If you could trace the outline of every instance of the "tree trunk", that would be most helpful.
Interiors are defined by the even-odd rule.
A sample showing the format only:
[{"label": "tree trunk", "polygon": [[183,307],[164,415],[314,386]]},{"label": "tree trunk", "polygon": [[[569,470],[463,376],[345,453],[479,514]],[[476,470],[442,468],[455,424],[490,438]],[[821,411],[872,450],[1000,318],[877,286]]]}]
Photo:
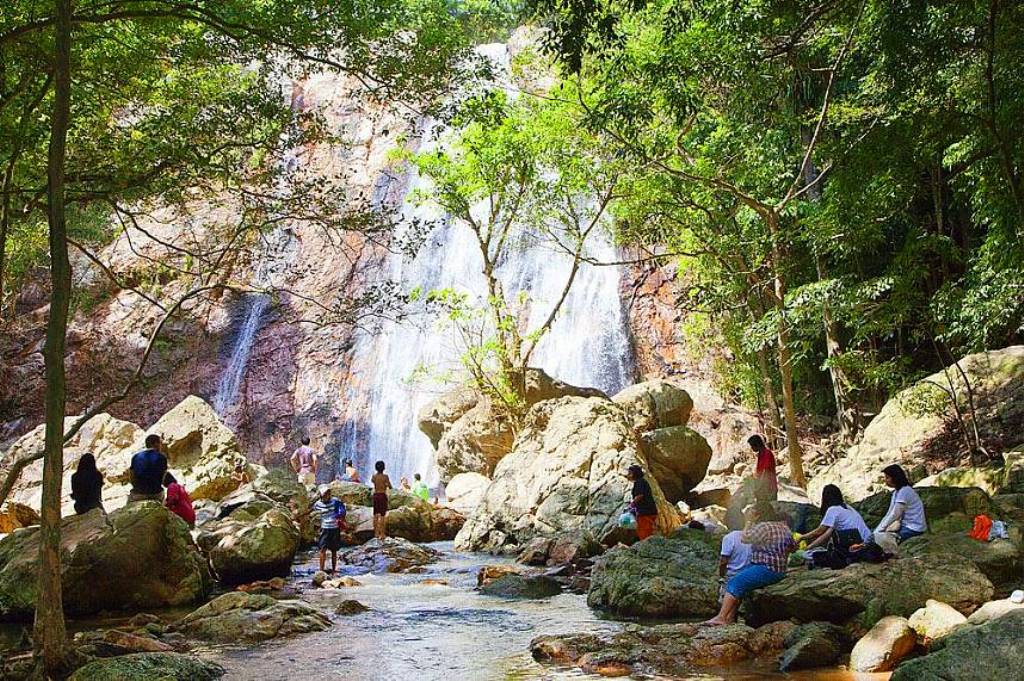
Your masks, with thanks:
[{"label": "tree trunk", "polygon": [[778,447],[778,436],[785,431],[775,393],[775,389],[771,374],[766,350],[760,347],[757,352],[758,368],[767,405],[767,409],[772,431],[765,434],[770,445],[774,447]]},{"label": "tree trunk", "polygon": [[[839,332],[827,301],[822,303],[822,316],[825,335],[827,357],[829,361],[829,371],[834,394],[840,431],[840,439],[843,444],[852,444],[860,431],[860,408],[850,397],[848,390],[850,383],[844,369],[834,361],[842,352],[842,346],[839,337]],[[815,263],[819,281],[823,281],[828,277],[820,255],[815,254]]]},{"label": "tree trunk", "polygon": [[784,275],[781,270],[781,265],[785,260],[785,254],[780,241],[779,216],[773,212],[764,216],[772,241],[772,260],[771,265],[774,282],[774,290],[773,303],[779,316],[779,323],[777,335],[777,352],[782,391],[784,419],[791,479],[793,483],[801,487],[806,487],[806,479],[803,468],[802,449],[799,442],[796,416],[788,322],[785,313],[785,301],[786,287]]},{"label": "tree trunk", "polygon": [[66,239],[64,180],[66,141],[70,115],[71,0],[55,0],[54,95],[48,155],[48,184],[47,189],[51,284],[52,288],[44,354],[46,384],[45,401],[45,435],[41,511],[39,579],[34,632],[35,651],[48,677],[60,678],[68,656],[62,600],[60,550],[61,536],[61,488],[62,484],[65,399],[65,342],[71,283],[71,276]]}]

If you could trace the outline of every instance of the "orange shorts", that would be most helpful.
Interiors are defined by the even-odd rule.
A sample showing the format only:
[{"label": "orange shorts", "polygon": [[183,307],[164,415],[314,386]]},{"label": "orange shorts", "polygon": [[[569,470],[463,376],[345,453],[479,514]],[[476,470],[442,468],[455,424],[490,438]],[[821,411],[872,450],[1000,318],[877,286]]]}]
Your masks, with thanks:
[{"label": "orange shorts", "polygon": [[641,541],[651,536],[654,532],[657,515],[638,515],[636,518],[636,527],[638,536]]}]

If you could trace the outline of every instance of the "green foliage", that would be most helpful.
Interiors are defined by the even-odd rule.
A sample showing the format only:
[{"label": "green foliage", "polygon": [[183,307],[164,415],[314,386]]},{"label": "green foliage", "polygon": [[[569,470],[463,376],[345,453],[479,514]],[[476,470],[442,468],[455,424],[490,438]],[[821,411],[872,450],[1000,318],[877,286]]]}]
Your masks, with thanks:
[{"label": "green foliage", "polygon": [[[317,113],[293,108],[282,87],[312,69],[336,70],[354,76],[376,97],[405,100],[428,109],[460,71],[454,65],[465,56],[465,35],[446,0],[333,1],[225,0],[178,3],[149,0],[110,2],[79,0],[73,6],[71,111],[66,168],[70,235],[84,239],[82,221],[133,225],[151,200],[178,206],[186,217],[198,197],[234,200],[243,230],[258,232],[280,215],[325,222],[344,213],[346,197],[329,183],[293,181],[286,196],[280,190],[285,150],[333,138]],[[0,238],[0,282],[3,292],[14,292],[27,271],[44,264],[46,159],[51,103],[52,3],[35,0],[11,0],[0,14],[0,167],[4,231]],[[244,245],[246,240],[229,231],[223,242]],[[189,262],[190,267],[210,267],[220,260],[215,256],[208,262]]]},{"label": "green foliage", "polygon": [[[524,410],[525,372],[535,348],[550,329],[586,257],[588,240],[602,225],[622,167],[604,153],[598,139],[580,130],[580,110],[571,102],[575,92],[565,86],[556,98],[509,97],[503,90],[486,90],[461,102],[452,119],[459,132],[434,149],[407,157],[431,182],[430,188],[413,199],[435,205],[457,221],[457,228],[471,230],[477,244],[480,270],[486,285],[486,296],[481,300],[471,299],[466,293],[449,289],[427,292],[426,302],[442,309],[460,344],[462,365],[477,388],[489,396],[515,420]],[[543,244],[572,262],[559,300],[531,301],[526,291],[505,289],[498,272],[501,263],[516,249]],[[528,324],[530,309],[539,305],[551,306],[546,318]],[[424,295],[419,291],[412,292],[415,299]]]},{"label": "green foliage", "polygon": [[[821,379],[826,371],[865,407],[957,354],[1021,341],[1024,310],[1024,100],[1023,45],[1024,7],[1020,3],[855,1],[807,5],[776,0],[748,3],[684,0],[534,0],[532,9],[552,29],[547,46],[583,91],[589,129],[615,140],[615,151],[635,161],[624,198],[615,206],[621,239],[627,243],[666,244],[678,252],[689,289],[683,306],[714,320],[717,340],[701,333],[701,342],[724,344],[745,369],[729,361],[723,368],[726,386],[753,402],[756,352],[786,343],[805,409],[828,411]],[[835,344],[825,352],[826,326]]]}]

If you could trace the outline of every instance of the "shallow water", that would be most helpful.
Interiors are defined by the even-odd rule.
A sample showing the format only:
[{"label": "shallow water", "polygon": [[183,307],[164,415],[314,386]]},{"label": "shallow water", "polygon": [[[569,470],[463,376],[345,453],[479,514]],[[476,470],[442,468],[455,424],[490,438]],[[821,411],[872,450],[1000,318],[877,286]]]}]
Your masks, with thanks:
[{"label": "shallow water", "polygon": [[[496,681],[600,679],[573,669],[562,669],[537,664],[529,653],[529,641],[542,634],[617,632],[623,624],[601,618],[587,607],[583,595],[565,594],[541,601],[514,601],[481,595],[475,591],[476,573],[481,565],[508,563],[506,559],[454,553],[449,542],[433,546],[443,552],[443,559],[418,574],[376,575],[339,571],[355,576],[363,585],[334,590],[306,590],[301,596],[329,613],[343,600],[354,599],[371,608],[370,612],[348,617],[334,616],[334,625],[328,631],[246,646],[202,646],[195,651],[204,657],[221,663],[227,670],[226,680],[279,681],[297,679],[330,679],[353,681]],[[708,670],[684,678],[702,681],[884,681],[889,675],[858,675],[839,670],[822,670],[793,674],[773,672],[771,659],[742,666]],[[121,626],[131,617],[127,615],[68,621],[69,632]],[[306,586],[316,567],[314,553],[303,553],[294,568],[292,582],[298,587]],[[16,645],[25,624],[0,624],[0,648]],[[156,613],[169,623],[182,617],[188,610],[176,609]],[[448,584],[430,584],[426,580],[444,580]]]},{"label": "shallow water", "polygon": [[[373,609],[365,614],[335,618],[335,624],[329,631],[260,645],[254,648],[206,648],[203,656],[216,660],[228,670],[227,679],[271,681],[281,679],[341,679],[357,681],[480,681],[540,679],[598,679],[573,669],[557,669],[534,662],[528,648],[531,639],[541,634],[616,631],[622,624],[598,618],[586,605],[584,595],[564,594],[544,601],[511,601],[482,595],[474,591],[477,568],[483,564],[504,562],[487,556],[455,554],[447,544],[435,545],[446,553],[442,561],[430,566],[425,573],[409,575],[357,575],[363,586],[305,592],[303,597],[330,610],[343,599],[354,599]],[[686,678],[706,680],[751,681],[755,679],[790,679],[804,681],[845,681],[887,678],[835,672],[785,675],[751,666],[705,673]],[[311,556],[309,561],[296,567],[297,581],[306,581],[314,568]],[[448,580],[446,585],[428,584],[424,580]]]}]

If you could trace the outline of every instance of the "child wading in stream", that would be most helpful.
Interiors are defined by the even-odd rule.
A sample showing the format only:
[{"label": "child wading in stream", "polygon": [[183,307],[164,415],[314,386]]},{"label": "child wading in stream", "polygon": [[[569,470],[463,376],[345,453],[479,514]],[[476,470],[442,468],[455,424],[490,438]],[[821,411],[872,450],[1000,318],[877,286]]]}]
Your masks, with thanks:
[{"label": "child wading in stream", "polygon": [[331,489],[329,485],[323,485],[320,489],[320,498],[314,503],[312,511],[320,515],[320,532],[318,540],[319,551],[319,570],[324,571],[327,550],[331,552],[331,573],[335,572],[337,567],[337,552],[341,545],[341,527],[347,512],[344,502],[339,499],[333,498]]},{"label": "child wading in stream", "polygon": [[376,472],[371,479],[374,491],[372,496],[374,536],[381,541],[386,538],[386,516],[388,509],[388,490],[393,489],[389,476],[384,473],[385,465],[384,461],[377,461],[375,465]]}]

